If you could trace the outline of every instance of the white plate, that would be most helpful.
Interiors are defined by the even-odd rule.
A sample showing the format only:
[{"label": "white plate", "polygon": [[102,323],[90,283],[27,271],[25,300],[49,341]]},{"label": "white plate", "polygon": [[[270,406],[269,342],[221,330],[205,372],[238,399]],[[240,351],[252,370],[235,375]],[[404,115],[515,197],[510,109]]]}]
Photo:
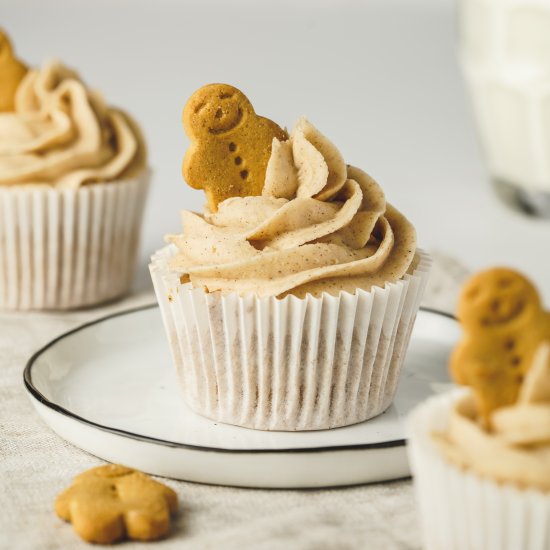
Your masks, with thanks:
[{"label": "white plate", "polygon": [[459,327],[454,319],[441,313],[425,310],[419,312],[395,402],[385,413],[372,420],[352,426],[318,432],[263,432],[217,423],[196,415],[181,400],[158,308],[151,306],[104,318],[61,336],[36,353],[27,364],[24,375],[25,384],[37,411],[54,431],[75,445],[110,462],[122,463],[156,475],[207,483],[264,488],[337,486],[396,479],[410,475],[405,449],[404,417],[421,400],[450,386],[446,365],[449,352],[459,337]]}]

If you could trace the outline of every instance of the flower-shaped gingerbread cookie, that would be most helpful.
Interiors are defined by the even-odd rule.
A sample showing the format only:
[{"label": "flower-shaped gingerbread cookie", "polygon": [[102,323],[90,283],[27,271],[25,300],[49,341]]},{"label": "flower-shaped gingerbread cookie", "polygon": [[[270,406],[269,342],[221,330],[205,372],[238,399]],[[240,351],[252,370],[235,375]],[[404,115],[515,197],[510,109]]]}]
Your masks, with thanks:
[{"label": "flower-shaped gingerbread cookie", "polygon": [[120,465],[107,465],[91,469],[77,476],[72,485],[57,497],[55,504],[56,513],[61,518],[72,523],[75,530],[83,539],[89,542],[108,544],[126,538],[145,541],[159,539],[166,535],[170,528],[170,516],[177,510],[177,495],[173,490],[155,481],[143,473]]},{"label": "flower-shaped gingerbread cookie", "polygon": [[10,41],[6,34],[0,28],[0,112],[14,110],[14,101],[17,88],[20,82],[28,71],[25,65],[15,58]]},{"label": "flower-shaped gingerbread cookie", "polygon": [[490,415],[495,409],[515,403],[526,373],[532,363],[535,352],[541,342],[550,338],[550,314],[543,310],[536,289],[525,277],[510,269],[495,268],[477,274],[465,285],[459,301],[458,316],[464,330],[464,338],[454,350],[450,365],[453,377],[459,383],[472,387],[478,408],[486,424],[490,425]]},{"label": "flower-shaped gingerbread cookie", "polygon": [[288,136],[277,124],[266,118],[257,115],[248,99],[241,91],[227,84],[210,84],[199,89],[191,97],[183,110],[183,125],[192,143],[183,161],[183,175],[188,184],[195,189],[205,189],[209,207],[213,211],[217,211],[217,204],[230,197],[260,195],[264,184],[266,169],[271,153],[273,139],[286,140]]}]

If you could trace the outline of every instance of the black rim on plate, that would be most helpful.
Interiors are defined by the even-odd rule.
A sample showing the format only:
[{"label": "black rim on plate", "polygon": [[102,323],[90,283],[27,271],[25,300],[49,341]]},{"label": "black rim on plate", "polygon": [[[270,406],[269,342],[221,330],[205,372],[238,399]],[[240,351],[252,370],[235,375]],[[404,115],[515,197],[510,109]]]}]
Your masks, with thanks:
[{"label": "black rim on plate", "polygon": [[[257,454],[262,453],[266,454],[289,453],[312,453],[354,450],[381,449],[405,446],[407,440],[403,439],[382,442],[350,445],[312,447],[308,448],[256,449],[232,449],[216,447],[209,447],[169,441],[139,434],[103,425],[82,417],[47,399],[34,385],[32,379],[32,369],[42,354],[62,340],[93,326],[115,318],[157,308],[157,303],[113,313],[77,327],[60,335],[45,345],[33,354],[26,364],[23,374],[24,383],[27,390],[37,401],[51,410],[91,427],[120,436],[145,442],[176,448],[182,448],[195,451],[202,451],[235,454]],[[453,315],[431,308],[421,307],[421,311],[445,317],[457,321]]]}]

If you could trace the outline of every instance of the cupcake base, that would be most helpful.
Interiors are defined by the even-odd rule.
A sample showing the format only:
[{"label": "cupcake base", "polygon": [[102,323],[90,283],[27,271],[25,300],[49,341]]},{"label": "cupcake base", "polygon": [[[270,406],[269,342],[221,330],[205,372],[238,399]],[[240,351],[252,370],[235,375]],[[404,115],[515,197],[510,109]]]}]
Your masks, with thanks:
[{"label": "cupcake base", "polygon": [[75,189],[57,189],[46,186],[24,186],[0,187],[0,310],[62,310],[90,306],[117,298],[128,290],[134,274],[142,218],[150,174],[145,170],[139,177],[122,181],[95,184]]},{"label": "cupcake base", "polygon": [[358,423],[382,413],[391,403],[396,392],[399,376],[430,266],[430,257],[422,251],[421,260],[414,273],[395,283],[367,292],[360,290],[353,294],[343,292],[337,297],[326,294],[318,298],[309,295],[303,300],[290,295],[282,299],[206,292],[181,283],[167,266],[176,249],[172,244],[156,253],[150,266],[152,277],[185,401],[197,413],[217,421],[260,430],[320,430]]},{"label": "cupcake base", "polygon": [[449,394],[433,397],[412,412],[409,424],[410,439],[408,449],[419,508],[425,548],[429,550],[443,549],[454,550],[540,550],[550,548],[550,494],[532,489],[521,489],[512,485],[502,484],[459,469],[443,458],[432,439],[432,433],[443,431],[448,423],[452,404],[463,392],[459,391]]}]

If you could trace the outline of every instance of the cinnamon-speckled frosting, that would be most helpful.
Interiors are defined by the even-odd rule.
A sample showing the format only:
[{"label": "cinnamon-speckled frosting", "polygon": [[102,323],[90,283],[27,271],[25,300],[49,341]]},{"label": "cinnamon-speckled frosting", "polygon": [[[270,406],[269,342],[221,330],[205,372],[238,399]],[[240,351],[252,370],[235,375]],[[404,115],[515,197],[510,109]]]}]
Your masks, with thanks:
[{"label": "cinnamon-speckled frosting", "polygon": [[51,62],[40,69],[30,69],[19,85],[16,93],[14,112],[0,112],[0,185],[45,184],[58,187],[77,188],[81,185],[122,179],[133,176],[145,165],[145,152],[142,137],[134,122],[124,113],[106,105],[100,95],[88,89],[76,73],[57,62]]},{"label": "cinnamon-speckled frosting", "polygon": [[471,394],[467,394],[458,401],[451,413],[448,429],[443,434],[434,434],[435,439],[445,456],[451,461],[461,467],[500,482],[512,483],[524,487],[530,487],[550,492],[550,343],[544,343],[539,349],[523,383],[517,403],[497,409],[491,415],[492,428],[489,432],[479,421],[474,398]]},{"label": "cinnamon-speckled frosting", "polygon": [[415,230],[408,220],[387,202],[379,185],[367,174],[358,168],[347,166],[337,148],[306,120],[302,119],[295,126],[287,142],[274,139],[262,196],[233,197],[219,204],[217,213],[205,209],[204,215],[183,211],[183,234],[168,237],[180,250],[171,262],[171,268],[196,287],[201,287],[207,290],[282,297],[288,293],[303,298],[307,293],[317,296],[325,292],[335,295],[342,291],[355,292],[357,288],[368,289],[401,279],[414,266],[416,246]]}]

